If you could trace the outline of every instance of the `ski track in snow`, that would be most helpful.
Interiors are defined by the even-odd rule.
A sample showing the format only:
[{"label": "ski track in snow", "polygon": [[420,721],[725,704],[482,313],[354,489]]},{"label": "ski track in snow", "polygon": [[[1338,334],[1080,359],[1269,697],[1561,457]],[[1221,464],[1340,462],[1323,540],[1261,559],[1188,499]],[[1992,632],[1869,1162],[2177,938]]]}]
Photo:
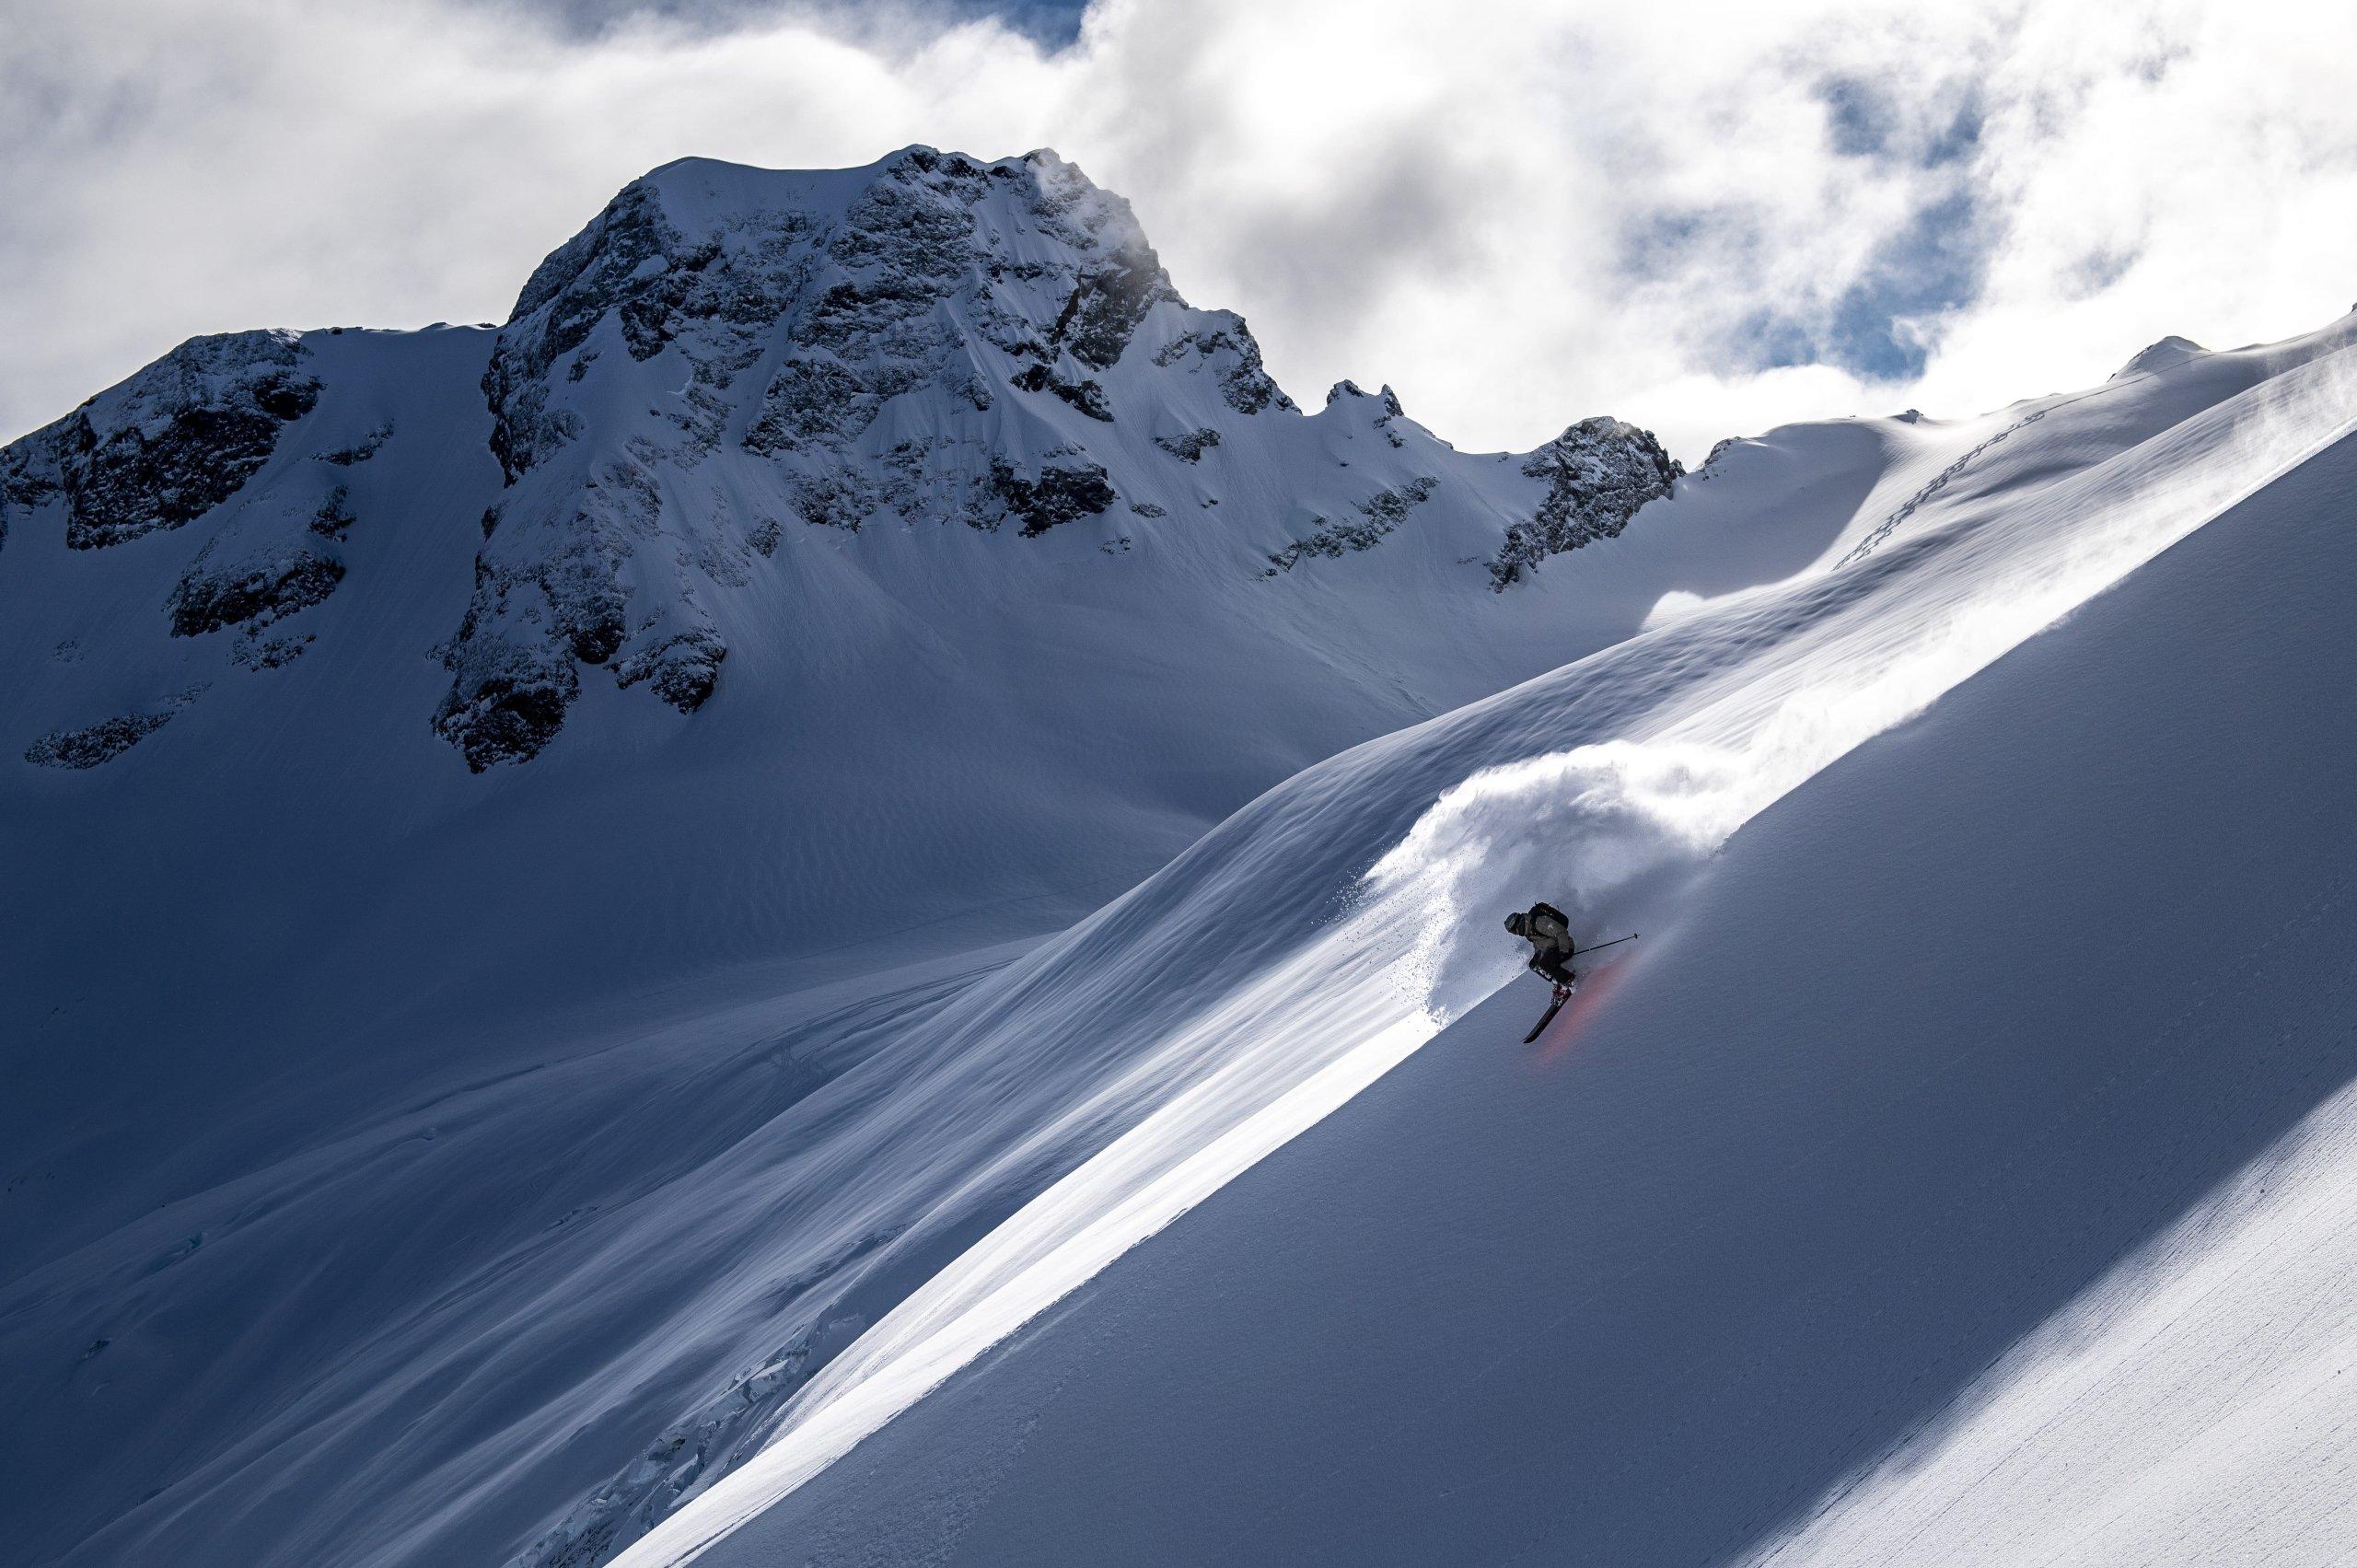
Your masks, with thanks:
[{"label": "ski track in snow", "polygon": [[1746,820],[1862,742],[1889,728],[2351,428],[2357,389],[2346,350],[2300,364],[2117,455],[2024,495],[1964,504],[1894,545],[1777,587],[1740,594],[1510,692],[1334,759],[1263,797],[1136,891],[978,988],[953,1023],[961,1074],[1075,1051],[1123,1064],[1017,1148],[1031,1153],[1081,1124],[1140,1120],[933,1275],[811,1380],[767,1446],[616,1559],[633,1568],[691,1561],[1136,1244],[1377,1076],[1516,972],[1494,919],[1535,887],[1556,889],[1584,938],[1674,912],[1678,882]]}]

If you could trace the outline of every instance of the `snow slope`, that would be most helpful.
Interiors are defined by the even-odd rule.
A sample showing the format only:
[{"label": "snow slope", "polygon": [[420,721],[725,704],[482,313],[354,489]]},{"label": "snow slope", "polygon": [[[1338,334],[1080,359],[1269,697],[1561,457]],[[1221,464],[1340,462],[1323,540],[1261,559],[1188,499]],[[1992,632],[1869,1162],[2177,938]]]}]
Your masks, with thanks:
[{"label": "snow slope", "polygon": [[[2015,466],[2010,486],[1966,482],[1952,461],[1908,495],[1898,527],[1868,517],[1823,569],[1707,607],[1523,688],[1334,760],[1258,802],[1125,900],[977,990],[977,1029],[1001,1031],[992,1054],[1092,1049],[1143,1016],[1131,1083],[1164,1097],[1153,1115],[1029,1204],[900,1306],[813,1381],[768,1447],[624,1555],[624,1562],[682,1562],[761,1520],[721,1562],[809,1551],[822,1518],[853,1551],[872,1548],[830,1486],[807,1514],[777,1505],[986,1349],[1399,1062],[1511,976],[1514,959],[1491,921],[1535,886],[1555,892],[1589,935],[1709,905],[1688,883],[1736,829],[1866,740],[1899,723],[2232,505],[2309,462],[2357,424],[2346,328],[2304,343],[2015,411],[1975,445]],[[1198,1433],[1204,1450],[1259,1453],[1262,1485],[1298,1478],[1272,1455],[1335,1453],[1331,1403],[1311,1398],[1306,1425],[1267,1418],[1271,1448]],[[1225,1555],[1237,1539],[1178,1535],[1167,1508],[1149,1504],[1122,1545],[1182,1562]],[[1075,1489],[1062,1454],[1042,1485],[1085,1509],[1137,1493],[1144,1461]],[[1304,1510],[1268,1553],[1283,1561],[1361,1534]],[[1118,1464],[1113,1411],[1161,1409],[1152,1399],[1095,1407],[1074,1431]],[[1144,1373],[1203,1382],[1200,1340],[1192,1355],[1134,1357]],[[1178,1486],[1179,1508],[1224,1529],[1225,1494]],[[1427,1561],[1468,1525],[1444,1509],[1442,1522],[1398,1560]],[[1132,1556],[1089,1528],[1062,1536],[1088,1558]],[[916,1481],[887,1464],[868,1497],[903,1501]],[[2120,439],[2137,420],[2200,408],[2131,446]],[[955,1440],[910,1450],[921,1469],[971,1448]],[[1296,1320],[1328,1356],[1331,1324],[1307,1307]],[[1436,1161],[1463,1162],[1480,1141],[1462,1127]],[[1782,920],[1756,903],[1744,911],[1754,941]],[[1348,1496],[1353,1510],[1402,1484],[1395,1476]],[[900,1517],[872,1506],[859,1517],[872,1533]],[[1644,1253],[1666,1247],[1660,1232],[1632,1225]],[[1038,1543],[1017,1537],[998,1550],[1028,1558]],[[2084,1019],[2066,1008],[2054,1020],[2065,1036]],[[2169,693],[2159,686],[2142,710],[2148,722]],[[1890,846],[1869,842],[1865,864],[1880,865]],[[1883,910],[1884,929],[1897,938],[1907,922]],[[950,1487],[958,1519],[974,1498]]]},{"label": "snow slope", "polygon": [[935,1017],[958,989],[1132,886],[1240,805],[1311,762],[1626,637],[1666,595],[1704,596],[1790,574],[1823,551],[1885,473],[1886,433],[1871,423],[1768,437],[1743,487],[1702,485],[1620,531],[1670,475],[1643,433],[1588,420],[1534,454],[1461,454],[1355,388],[1305,414],[1264,382],[1241,320],[1181,301],[1120,204],[1048,154],[987,165],[913,148],[865,169],[811,175],[687,161],[650,174],[549,261],[502,327],[240,333],[196,341],[0,454],[0,1385],[21,1419],[0,1434],[0,1516],[36,1562],[597,1561],[741,1452],[826,1358],[1137,1109],[1127,1098],[1084,1117],[1088,1065],[1001,1091],[934,1061],[965,1040]]},{"label": "snow slope", "polygon": [[[2345,1291],[2356,1063],[2349,708],[2357,404],[2338,355],[2298,368],[2095,467],[1978,505],[1928,504],[1859,564],[1753,595],[1321,769],[1278,796],[1384,851],[1348,938],[1380,943],[1387,888],[1413,887],[1451,932],[1418,979],[1454,1021],[1420,1053],[1353,1025],[1318,1040],[1320,1054],[1378,1082],[1233,1181],[1089,1283],[1042,1249],[1026,1300],[972,1298],[968,1370],[911,1404],[920,1327],[854,1348],[773,1446],[623,1560],[779,1562],[2327,1562],[2357,1551],[2345,1482],[2357,1328]],[[1593,922],[1642,919],[1649,935],[1535,1051],[1515,1043],[1541,999],[1534,984],[1480,1000],[1512,960],[1476,915],[1567,885]],[[835,1411],[867,1403],[901,1411],[831,1467],[794,1453]],[[1656,837],[1699,850],[1753,801],[1760,809],[1668,894],[1644,887]],[[2056,598],[2084,606],[2043,636]]]},{"label": "snow slope", "polygon": [[1547,881],[1589,928],[1689,909],[1696,870],[1741,823],[2328,441],[2347,424],[2346,325],[2275,349],[2176,355],[2091,391],[1963,422],[1847,421],[1740,441],[1628,521],[1653,466],[1638,432],[1586,422],[1536,455],[1457,455],[1376,397],[1343,389],[1316,415],[1258,398],[1241,322],[1181,303],[1117,203],[1045,157],[986,166],[919,149],[838,177],[674,165],[635,186],[537,273],[506,327],[202,342],[7,453],[0,585],[0,733],[43,755],[1,768],[0,880],[42,892],[5,913],[8,1170],[0,1285],[0,1516],[36,1562],[663,1562],[761,1514],[1116,1257],[1322,1118],[1512,976],[1495,912]]}]

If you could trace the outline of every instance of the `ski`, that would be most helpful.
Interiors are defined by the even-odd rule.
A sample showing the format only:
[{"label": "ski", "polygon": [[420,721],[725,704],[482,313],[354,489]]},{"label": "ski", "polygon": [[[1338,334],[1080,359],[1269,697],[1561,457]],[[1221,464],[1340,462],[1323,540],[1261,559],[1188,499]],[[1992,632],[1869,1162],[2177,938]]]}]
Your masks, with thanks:
[{"label": "ski", "polygon": [[1557,986],[1554,990],[1550,1003],[1541,1016],[1526,1036],[1523,1043],[1527,1045],[1535,1042],[1551,1022],[1573,993],[1572,988]]}]

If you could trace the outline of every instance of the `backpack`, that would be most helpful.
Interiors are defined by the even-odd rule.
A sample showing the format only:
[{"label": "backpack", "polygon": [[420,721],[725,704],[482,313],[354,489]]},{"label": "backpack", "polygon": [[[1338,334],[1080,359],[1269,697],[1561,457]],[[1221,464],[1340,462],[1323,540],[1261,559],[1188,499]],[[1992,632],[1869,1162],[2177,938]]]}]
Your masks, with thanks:
[{"label": "backpack", "polygon": [[1567,948],[1570,945],[1567,917],[1552,905],[1543,902],[1534,903],[1528,913],[1529,935],[1556,940]]}]

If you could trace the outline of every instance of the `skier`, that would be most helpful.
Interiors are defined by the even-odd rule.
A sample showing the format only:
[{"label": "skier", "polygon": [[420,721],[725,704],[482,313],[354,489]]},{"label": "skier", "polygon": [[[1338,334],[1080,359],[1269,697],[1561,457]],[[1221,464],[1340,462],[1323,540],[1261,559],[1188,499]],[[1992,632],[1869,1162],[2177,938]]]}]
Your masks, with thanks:
[{"label": "skier", "polygon": [[1572,995],[1578,978],[1570,967],[1570,960],[1583,951],[1590,952],[1636,939],[1635,934],[1592,946],[1585,950],[1576,948],[1569,932],[1567,917],[1559,910],[1542,901],[1534,904],[1529,911],[1508,914],[1504,924],[1510,933],[1530,943],[1534,950],[1528,967],[1551,983],[1550,1005],[1525,1039],[1525,1044],[1535,1042]]},{"label": "skier", "polygon": [[1531,944],[1534,950],[1527,967],[1555,986],[1559,999],[1576,983],[1576,976],[1568,964],[1577,951],[1569,933],[1566,915],[1544,901],[1536,903],[1527,911],[1510,914],[1504,921],[1507,931]]}]

